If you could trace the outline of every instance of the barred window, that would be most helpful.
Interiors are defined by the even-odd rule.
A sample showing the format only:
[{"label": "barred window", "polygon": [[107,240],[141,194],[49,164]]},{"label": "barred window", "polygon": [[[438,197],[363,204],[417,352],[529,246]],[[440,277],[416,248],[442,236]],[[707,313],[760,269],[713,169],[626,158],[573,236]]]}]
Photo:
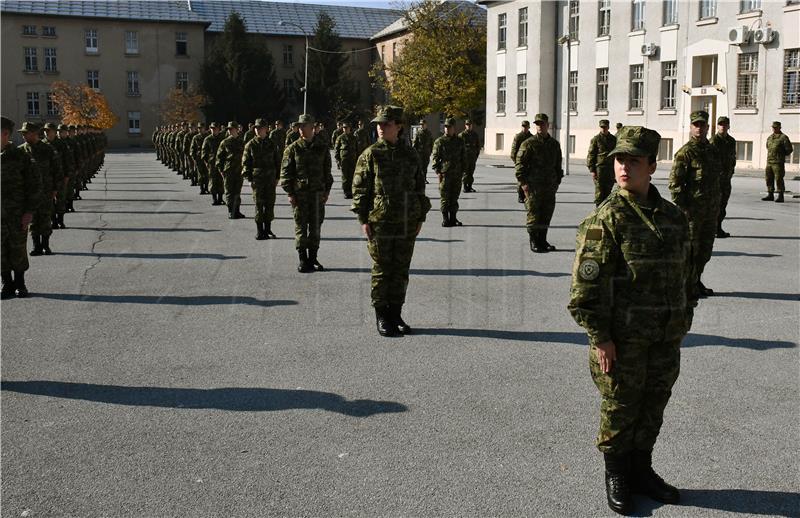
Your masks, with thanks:
[{"label": "barred window", "polygon": [[518,12],[518,46],[522,47],[527,45],[528,35],[528,10],[526,6],[525,8],[521,8]]},{"label": "barred window", "polygon": [[700,10],[699,15],[700,19],[714,18],[717,14],[717,0],[700,0],[699,8]]},{"label": "barred window", "polygon": [[42,29],[42,35],[46,37],[55,37],[57,36],[56,31],[56,27],[54,26],[43,26]]},{"label": "barred window", "polygon": [[176,88],[186,91],[188,88],[189,81],[188,78],[188,72],[176,72]]},{"label": "barred window", "polygon": [[140,121],[141,113],[138,111],[127,111],[128,121],[128,134],[140,134],[141,132]]},{"label": "barred window", "polygon": [[37,92],[26,92],[27,110],[27,116],[37,116],[40,114],[39,93]]},{"label": "barred window", "polygon": [[610,35],[611,15],[611,0],[599,0],[598,5],[598,36],[606,36]]},{"label": "barred window", "polygon": [[575,135],[569,135],[568,140],[568,154],[571,154],[570,155],[575,153],[576,145],[576,139]]},{"label": "barred window", "polygon": [[46,92],[46,100],[47,116],[58,116],[59,114],[57,103],[54,100],[52,92]]},{"label": "barred window", "polygon": [[579,0],[569,0],[569,35],[570,39],[577,40],[579,31]]},{"label": "barred window", "polygon": [[504,113],[506,109],[506,77],[497,77],[497,113]]},{"label": "barred window", "polygon": [[595,108],[596,111],[606,111],[608,108],[608,82],[609,68],[599,68],[597,71],[596,103]]},{"label": "barred window", "polygon": [[525,112],[527,109],[527,74],[518,74],[517,101],[517,112]]},{"label": "barred window", "polygon": [[746,13],[760,10],[762,4],[761,0],[741,0],[740,5],[740,13]]},{"label": "barred window", "polygon": [[293,55],[294,57],[293,50],[293,45],[287,44],[283,44],[283,64],[286,66],[294,66]]},{"label": "barred window", "polygon": [[800,48],[798,49],[786,49],[784,58],[784,74],[782,104],[783,107],[800,107]]},{"label": "barred window", "polygon": [[663,16],[662,25],[664,26],[676,24],[678,23],[678,0],[663,0]]},{"label": "barred window", "polygon": [[645,0],[632,0],[632,8],[631,29],[632,31],[643,30],[645,27]]},{"label": "barred window", "polygon": [[26,36],[34,36],[37,34],[36,27],[35,25],[23,25],[22,28],[22,34]]},{"label": "barred window", "polygon": [[644,65],[630,65],[630,89],[629,110],[643,110],[644,106]]},{"label": "barred window", "polygon": [[139,54],[139,48],[138,31],[126,31],[125,36],[126,54]]},{"label": "barred window", "polygon": [[738,64],[737,91],[737,97],[736,104],[737,108],[753,108],[757,106],[757,89],[758,67],[758,52],[751,53],[743,53],[739,55]]},{"label": "barred window", "polygon": [[100,86],[99,85],[99,70],[87,70],[87,83],[89,87],[99,91]]},{"label": "barred window", "polygon": [[578,83],[578,71],[569,71],[568,88],[568,110],[572,112],[576,112],[578,104],[577,105]]},{"label": "barred window", "polygon": [[132,96],[136,96],[140,95],[139,86],[139,76],[138,71],[127,71],[127,95]]},{"label": "barred window", "polygon": [[661,109],[676,109],[677,85],[677,62],[675,61],[662,62],[662,96]]},{"label": "barred window", "polygon": [[85,37],[85,52],[90,53],[97,53],[99,48],[98,47],[98,31],[95,29],[87,29],[84,31]]},{"label": "barred window", "polygon": [[26,71],[34,71],[38,70],[38,59],[37,48],[31,47],[24,47],[24,62]]},{"label": "barred window", "polygon": [[506,50],[507,30],[507,16],[504,12],[498,15],[498,50]]},{"label": "barred window", "polygon": [[176,32],[175,35],[176,53],[175,51],[176,56],[186,56],[188,53],[188,36],[186,32]]},{"label": "barred window", "polygon": [[45,71],[50,72],[57,72],[57,48],[44,48]]}]

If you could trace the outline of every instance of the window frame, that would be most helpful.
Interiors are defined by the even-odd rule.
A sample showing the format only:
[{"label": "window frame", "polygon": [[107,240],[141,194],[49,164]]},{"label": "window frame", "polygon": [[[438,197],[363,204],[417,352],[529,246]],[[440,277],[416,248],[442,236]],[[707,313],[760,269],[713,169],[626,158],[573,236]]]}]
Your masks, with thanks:
[{"label": "window frame", "polygon": [[611,0],[598,0],[598,31],[597,33],[598,37],[610,36],[611,20],[611,10],[612,4]]},{"label": "window frame", "polygon": [[35,25],[23,24],[22,27],[22,35],[25,36],[37,36],[38,34],[37,29],[36,31],[37,26]]},{"label": "window frame", "polygon": [[507,50],[507,13],[498,13],[498,36],[497,51]]},{"label": "window frame", "polygon": [[597,85],[595,91],[595,111],[608,111],[608,97],[609,75],[609,68],[607,67],[596,68],[596,83]]},{"label": "window frame", "polygon": [[646,5],[645,0],[631,0],[631,32],[644,30],[646,25]]},{"label": "window frame", "polygon": [[522,113],[527,112],[527,73],[517,74],[517,113]]},{"label": "window frame", "polygon": [[635,64],[629,66],[629,96],[628,111],[644,111],[644,104],[645,100],[644,95],[645,80],[643,64]]},{"label": "window frame", "polygon": [[26,92],[26,115],[30,117],[39,117],[41,112],[40,107],[40,97],[39,92],[30,92]]},{"label": "window frame", "polygon": [[568,111],[572,113],[577,113],[578,109],[578,70],[574,71],[569,71],[568,78],[568,96],[567,103]]},{"label": "window frame", "polygon": [[23,47],[24,61],[24,70],[27,72],[38,72],[38,47]]},{"label": "window frame", "polygon": [[53,38],[57,37],[57,35],[56,26],[42,26],[42,36],[44,37]]},{"label": "window frame", "polygon": [[58,108],[58,106],[53,97],[53,92],[46,92],[46,112],[48,117],[55,117],[60,115]]},{"label": "window frame", "polygon": [[676,59],[671,61],[665,61],[661,62],[661,110],[677,110],[677,78],[678,72]]},{"label": "window frame", "polygon": [[717,0],[699,0],[698,9],[698,19],[701,20],[712,19],[717,17],[717,6],[718,8]]},{"label": "window frame", "polygon": [[99,34],[97,29],[89,28],[84,30],[85,53],[90,54],[99,54]]},{"label": "window frame", "polygon": [[518,47],[527,47],[528,37],[528,7],[523,7],[518,10]]},{"label": "window frame", "polygon": [[[784,108],[800,108],[800,48],[784,49],[783,85],[782,87],[781,106]],[[789,100],[793,98],[793,102]]]},{"label": "window frame", "polygon": [[134,70],[126,71],[126,86],[127,84],[126,93],[127,96],[141,96],[140,87],[140,83],[139,72]]},{"label": "window frame", "polygon": [[[142,135],[141,124],[141,111],[127,111],[128,127],[127,135]],[[132,116],[135,114],[137,115],[136,117]]]},{"label": "window frame", "polygon": [[677,0],[663,0],[662,5],[663,5],[662,14],[662,26],[678,25],[679,1]]},{"label": "window frame", "polygon": [[176,71],[175,76],[175,88],[179,89],[183,91],[187,91],[189,87],[189,73],[185,71]]},{"label": "window frame", "polygon": [[184,31],[175,31],[175,56],[188,57],[188,32]]},{"label": "window frame", "polygon": [[58,72],[57,63],[57,47],[43,47],[44,71],[53,73]]},{"label": "window frame", "polygon": [[579,0],[568,0],[568,34],[570,39],[574,41],[578,41],[580,21],[580,4]]},{"label": "window frame", "polygon": [[125,55],[139,55],[140,51],[138,34],[139,36],[139,31],[133,30],[126,30],[124,38],[125,42]]},{"label": "window frame", "polygon": [[506,76],[501,76],[497,78],[497,91],[496,113],[506,113],[507,99],[507,80]]},{"label": "window frame", "polygon": [[87,81],[87,85],[91,88],[97,91],[101,90],[100,89],[99,76],[99,70],[93,69],[88,69],[86,75]]},{"label": "window frame", "polygon": [[[758,108],[758,80],[759,52],[750,52],[738,54],[736,74],[737,79],[736,108]],[[743,66],[746,67],[743,71]]]}]

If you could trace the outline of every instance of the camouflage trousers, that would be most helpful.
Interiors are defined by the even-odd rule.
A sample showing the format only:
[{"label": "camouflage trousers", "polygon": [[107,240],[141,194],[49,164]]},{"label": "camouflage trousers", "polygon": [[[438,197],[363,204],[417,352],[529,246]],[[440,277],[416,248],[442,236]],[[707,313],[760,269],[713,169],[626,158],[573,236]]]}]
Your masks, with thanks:
[{"label": "camouflage trousers", "polygon": [[66,178],[61,189],[57,192],[57,198],[55,208],[55,212],[58,214],[63,214],[66,212],[66,208],[67,202],[71,197],[72,192],[69,189],[69,178]]},{"label": "camouflage trousers", "polygon": [[525,202],[527,212],[526,227],[529,233],[535,230],[546,230],[549,226],[555,208],[556,200],[556,189],[536,187],[529,184],[529,192]]},{"label": "camouflage trousers", "polygon": [[254,218],[256,223],[267,223],[274,220],[274,207],[276,199],[276,186],[274,177],[265,181],[253,184],[252,191],[255,207],[255,214]]},{"label": "camouflage trousers", "polygon": [[30,230],[31,235],[46,237],[52,235],[52,218],[55,211],[55,207],[54,202],[51,196],[52,193],[48,192],[48,193],[40,197],[39,204],[34,214]]},{"label": "camouflage trousers", "polygon": [[[590,371],[594,382],[601,394],[600,423],[596,444],[602,453],[623,454],[635,449],[645,451],[652,450],[661,429],[664,411],[670,398],[672,388],[679,375],[681,337],[663,337],[659,339],[614,337],[617,358],[609,373],[603,373],[599,366],[597,349],[590,346]],[[655,324],[653,329],[663,335],[665,327]]]},{"label": "camouflage trousers", "polygon": [[0,270],[4,272],[11,271],[28,271],[29,265],[27,247],[27,231],[22,229],[21,224],[22,213],[7,213],[0,223]]},{"label": "camouflage trousers", "polygon": [[240,199],[241,191],[243,184],[243,178],[240,172],[234,171],[223,176],[224,177],[225,202],[228,207],[238,207],[241,201]]},{"label": "camouflage trousers", "polygon": [[728,172],[723,172],[720,178],[720,202],[717,221],[719,228],[726,217],[726,210],[730,197],[732,189],[731,182],[733,171]]},{"label": "camouflage trousers", "polygon": [[323,202],[324,192],[320,191],[318,192],[299,192],[295,194],[296,205],[293,209],[293,213],[295,224],[295,246],[297,250],[306,249],[316,250],[320,247],[321,231],[321,227],[324,220],[325,212],[325,203]]},{"label": "camouflage trousers", "polygon": [[458,201],[461,190],[461,175],[457,173],[447,173],[443,175],[443,179],[439,182],[440,200],[440,207],[442,212],[457,212],[459,207]]},{"label": "camouflage trousers", "polygon": [[466,158],[465,169],[462,176],[462,182],[464,186],[471,186],[474,181],[474,173],[476,166],[478,155],[470,156],[469,154]]},{"label": "camouflage trousers", "polygon": [[341,162],[342,182],[342,188],[345,195],[352,195],[352,184],[356,163],[356,159],[353,160],[344,160]]},{"label": "camouflage trousers", "polygon": [[416,237],[416,222],[409,222],[404,224],[370,223],[373,236],[367,243],[369,253],[374,262],[371,273],[371,299],[374,307],[381,307],[391,304],[404,305],[409,278],[409,269],[413,254]]},{"label": "camouflage trousers", "polygon": [[197,180],[199,185],[205,189],[209,188],[208,187],[209,177],[208,170],[205,163],[201,160],[197,160],[196,162]]},{"label": "camouflage trousers", "polygon": [[217,170],[215,166],[206,164],[209,174],[210,192],[213,194],[224,194],[224,180],[221,174]]},{"label": "camouflage trousers", "polygon": [[715,210],[703,216],[693,216],[689,222],[689,238],[691,243],[693,263],[697,280],[699,280],[704,270],[705,266],[711,258],[716,235],[717,223],[717,218],[716,216],[718,211]]},{"label": "camouflage trousers", "polygon": [[594,201],[596,206],[599,206],[609,195],[612,191],[615,184],[615,176],[613,167],[597,167],[597,178],[594,179],[595,191],[595,196]]},{"label": "camouflage trousers", "polygon": [[424,175],[427,176],[429,164],[430,162],[430,155],[424,155],[420,154],[419,156],[420,160],[420,165],[422,169]]},{"label": "camouflage trousers", "polygon": [[775,185],[777,182],[777,192],[781,193],[785,192],[785,184],[784,180],[785,174],[785,167],[784,163],[767,163],[765,171],[766,186],[769,193],[773,193],[775,190]]}]

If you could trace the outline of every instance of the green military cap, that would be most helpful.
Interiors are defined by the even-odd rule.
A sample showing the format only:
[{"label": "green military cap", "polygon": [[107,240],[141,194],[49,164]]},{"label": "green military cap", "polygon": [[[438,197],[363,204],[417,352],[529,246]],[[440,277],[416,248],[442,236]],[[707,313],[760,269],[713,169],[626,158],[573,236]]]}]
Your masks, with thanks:
[{"label": "green military cap", "polygon": [[617,143],[615,148],[610,152],[608,156],[619,154],[626,154],[636,156],[646,156],[657,155],[660,139],[660,134],[653,130],[640,126],[626,126],[622,128],[617,136]]},{"label": "green military cap", "polygon": [[217,123],[218,122],[213,121],[209,124],[209,128],[216,128],[221,126]]},{"label": "green military cap", "polygon": [[537,124],[543,122],[549,122],[549,118],[547,114],[541,113],[539,113],[535,115],[534,123]]},{"label": "green military cap", "polygon": [[19,133],[36,132],[40,131],[42,129],[41,128],[38,124],[26,121],[18,131]]},{"label": "green military cap", "polygon": [[14,121],[6,117],[0,117],[0,127],[4,130],[13,131],[13,129],[15,125]]},{"label": "green military cap", "polygon": [[206,124],[202,122],[198,122],[196,125],[197,128],[205,128],[206,126]]},{"label": "green military cap", "polygon": [[601,119],[599,122],[599,127],[603,128],[601,127],[608,128],[610,125],[610,121],[607,119]]},{"label": "green military cap", "polygon": [[65,131],[69,130],[69,126],[66,124],[62,124],[64,123],[60,124],[59,124],[57,128],[60,131]]},{"label": "green military cap", "polygon": [[351,128],[352,126],[353,125],[349,122],[346,121],[341,123],[343,128]]},{"label": "green military cap", "polygon": [[281,121],[280,120],[276,120],[275,119],[274,124],[277,125],[281,124]]},{"label": "green military cap", "polygon": [[623,126],[623,124],[618,122],[615,126],[617,130],[621,129]]},{"label": "green military cap", "polygon": [[301,114],[298,118],[296,124],[300,125],[303,124],[315,124],[315,120],[313,116],[309,114]]},{"label": "green military cap", "polygon": [[781,122],[779,121],[773,121],[772,124],[772,128],[781,128]]},{"label": "green military cap", "polygon": [[690,123],[693,123],[701,121],[707,123],[709,119],[709,114],[705,111],[699,110],[691,113],[690,118]]},{"label": "green military cap", "polygon": [[522,128],[523,127],[529,128],[530,126],[530,122],[527,120],[523,120],[521,124]]},{"label": "green military cap", "polygon": [[456,119],[452,117],[449,117],[445,119],[444,126],[446,127],[455,126],[456,124]]},{"label": "green military cap", "polygon": [[728,117],[726,116],[720,116],[719,118],[718,116],[717,124],[721,125],[722,124],[730,125],[730,121]]},{"label": "green military cap", "polygon": [[465,125],[472,125],[472,123],[471,119],[466,119],[465,121]]},{"label": "green military cap", "polygon": [[237,129],[239,128],[239,124],[235,121],[229,121],[227,125],[227,128],[230,129],[234,128]]},{"label": "green military cap", "polygon": [[254,127],[257,128],[263,127],[267,127],[270,125],[269,124],[267,120],[262,118],[257,118],[254,122]]},{"label": "green military cap", "polygon": [[55,123],[49,122],[44,125],[44,129],[47,130],[57,130],[58,128],[58,127]]},{"label": "green military cap", "polygon": [[402,122],[403,117],[404,113],[402,108],[398,106],[388,105],[379,108],[376,115],[371,122],[390,122],[388,121]]}]

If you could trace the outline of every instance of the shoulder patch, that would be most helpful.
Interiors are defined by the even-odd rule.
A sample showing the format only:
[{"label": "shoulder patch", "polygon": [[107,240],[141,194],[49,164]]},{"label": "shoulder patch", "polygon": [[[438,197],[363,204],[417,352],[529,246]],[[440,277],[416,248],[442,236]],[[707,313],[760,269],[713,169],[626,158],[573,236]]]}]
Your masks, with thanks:
[{"label": "shoulder patch", "polygon": [[598,241],[602,240],[603,235],[603,231],[602,227],[591,227],[586,231],[585,240]]},{"label": "shoulder patch", "polygon": [[584,259],[580,264],[578,268],[578,272],[580,276],[583,280],[590,281],[595,280],[599,275],[599,264],[595,260],[591,259]]}]

